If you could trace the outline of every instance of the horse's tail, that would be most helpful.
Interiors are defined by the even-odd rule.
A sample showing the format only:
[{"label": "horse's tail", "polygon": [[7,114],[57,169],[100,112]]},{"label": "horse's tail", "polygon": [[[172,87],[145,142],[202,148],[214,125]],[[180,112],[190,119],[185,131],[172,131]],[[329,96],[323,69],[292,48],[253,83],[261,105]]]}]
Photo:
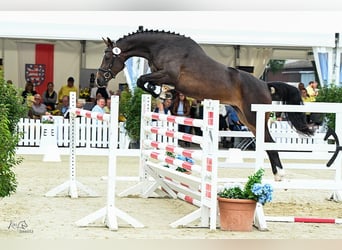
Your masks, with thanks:
[{"label": "horse's tail", "polygon": [[[285,104],[294,105],[303,105],[303,101],[302,101],[300,92],[299,92],[298,88],[283,82],[268,82],[268,87],[271,93],[272,100],[277,101],[281,101]],[[301,112],[285,112],[286,116],[291,123],[297,131],[306,135],[313,135],[314,131],[308,126],[305,113]]]}]

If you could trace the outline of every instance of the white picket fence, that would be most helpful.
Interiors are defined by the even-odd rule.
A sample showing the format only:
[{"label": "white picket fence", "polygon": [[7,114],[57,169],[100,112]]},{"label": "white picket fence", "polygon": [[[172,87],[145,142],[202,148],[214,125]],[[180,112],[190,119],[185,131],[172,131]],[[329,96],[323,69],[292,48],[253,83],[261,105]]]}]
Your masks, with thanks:
[{"label": "white picket fence", "polygon": [[[79,149],[84,149],[85,154],[105,155],[109,146],[108,143],[109,130],[107,122],[94,120],[83,117],[76,117],[76,136],[77,140],[76,147]],[[18,144],[17,154],[40,154],[39,149],[42,133],[42,121],[35,119],[21,118],[18,124],[18,129],[23,135]],[[57,145],[62,154],[68,154],[68,149],[70,144],[69,131],[70,129],[69,120],[61,117],[54,117],[55,121],[55,128],[57,141]],[[130,140],[124,127],[124,123],[120,122],[119,125],[119,135],[118,148],[123,149],[128,149],[128,147]]]},{"label": "white picket fence", "polygon": [[[83,117],[77,117],[76,122],[77,128],[76,133],[77,142],[76,146],[81,155],[104,155],[107,153],[108,145],[108,123],[101,121],[97,121]],[[18,122],[18,130],[23,132],[23,136],[18,145],[17,154],[39,154],[41,153],[39,148],[42,134],[42,124],[40,120],[23,118]],[[301,136],[293,130],[287,122],[283,121],[276,121],[269,124],[270,130],[275,140],[280,143],[318,144],[323,142],[324,132],[316,133],[316,135],[312,137]],[[57,140],[57,144],[61,154],[69,154],[68,150],[70,141],[69,136],[69,120],[61,117],[55,117],[55,128]],[[137,155],[139,150],[130,149],[128,151],[130,140],[124,127],[124,122],[119,122],[119,135],[118,148],[129,155]],[[219,131],[219,137],[229,137],[248,138],[255,139],[252,133],[248,131]],[[220,150],[224,154],[224,150]]]}]

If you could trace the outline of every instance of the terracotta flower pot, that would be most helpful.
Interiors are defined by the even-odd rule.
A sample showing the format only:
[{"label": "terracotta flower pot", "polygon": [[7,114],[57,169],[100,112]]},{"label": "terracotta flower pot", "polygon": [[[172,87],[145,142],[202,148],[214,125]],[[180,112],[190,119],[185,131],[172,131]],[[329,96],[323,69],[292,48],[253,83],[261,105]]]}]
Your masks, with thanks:
[{"label": "terracotta flower pot", "polygon": [[220,217],[220,226],[221,230],[232,231],[246,231],[244,232],[252,231],[253,227],[254,217],[256,205],[256,201],[248,199],[230,199],[218,197],[218,201]]}]

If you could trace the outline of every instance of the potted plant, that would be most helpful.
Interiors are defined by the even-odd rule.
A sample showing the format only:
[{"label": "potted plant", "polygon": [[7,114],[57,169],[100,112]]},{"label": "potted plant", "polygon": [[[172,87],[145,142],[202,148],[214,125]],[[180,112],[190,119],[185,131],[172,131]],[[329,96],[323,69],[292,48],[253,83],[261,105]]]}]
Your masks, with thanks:
[{"label": "potted plant", "polygon": [[270,184],[262,184],[262,178],[265,170],[261,168],[250,176],[244,186],[240,184],[227,184],[218,188],[218,201],[220,217],[220,224],[221,230],[238,231],[252,231],[255,210],[257,202],[263,205],[272,200],[273,189]]},{"label": "potted plant", "polygon": [[54,117],[51,115],[43,115],[41,119],[42,124],[54,124]]}]

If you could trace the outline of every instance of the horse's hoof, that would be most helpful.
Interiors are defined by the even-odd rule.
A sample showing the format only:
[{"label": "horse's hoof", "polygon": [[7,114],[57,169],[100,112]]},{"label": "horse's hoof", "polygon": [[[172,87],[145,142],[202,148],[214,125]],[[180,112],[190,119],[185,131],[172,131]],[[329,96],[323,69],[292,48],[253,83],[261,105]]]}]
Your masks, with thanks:
[{"label": "horse's hoof", "polygon": [[282,175],[281,177],[278,173],[275,175],[274,176],[274,180],[277,181],[282,181],[283,177],[282,179]]},{"label": "horse's hoof", "polygon": [[282,177],[286,176],[285,175],[285,172],[283,168],[277,168],[277,173]]},{"label": "horse's hoof", "polygon": [[276,181],[282,181],[284,179],[285,173],[284,169],[278,168],[277,169],[277,174],[274,175],[275,182]]}]

